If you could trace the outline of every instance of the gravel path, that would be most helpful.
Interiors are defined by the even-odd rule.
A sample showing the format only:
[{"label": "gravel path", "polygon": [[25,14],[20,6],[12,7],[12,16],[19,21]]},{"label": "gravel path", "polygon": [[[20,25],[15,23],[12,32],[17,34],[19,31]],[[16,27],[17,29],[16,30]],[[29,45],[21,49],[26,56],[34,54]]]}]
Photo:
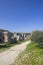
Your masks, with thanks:
[{"label": "gravel path", "polygon": [[17,45],[13,47],[8,50],[1,53],[0,54],[0,65],[8,65],[12,64],[18,55],[19,54],[23,51],[30,42],[31,41],[26,41],[28,42],[25,42],[19,45]]}]

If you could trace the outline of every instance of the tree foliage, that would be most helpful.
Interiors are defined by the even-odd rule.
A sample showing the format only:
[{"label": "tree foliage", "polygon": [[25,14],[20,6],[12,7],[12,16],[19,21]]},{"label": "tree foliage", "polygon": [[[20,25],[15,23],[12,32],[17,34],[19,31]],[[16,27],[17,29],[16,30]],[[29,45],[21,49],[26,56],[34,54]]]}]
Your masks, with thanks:
[{"label": "tree foliage", "polygon": [[31,40],[38,43],[40,47],[43,47],[43,31],[33,31],[31,36]]}]

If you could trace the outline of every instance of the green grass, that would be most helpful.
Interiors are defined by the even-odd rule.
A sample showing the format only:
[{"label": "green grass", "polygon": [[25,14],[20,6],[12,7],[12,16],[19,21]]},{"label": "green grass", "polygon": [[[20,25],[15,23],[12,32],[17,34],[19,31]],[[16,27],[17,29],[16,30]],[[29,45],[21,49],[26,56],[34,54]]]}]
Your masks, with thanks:
[{"label": "green grass", "polygon": [[2,43],[2,45],[0,45],[0,53],[7,50],[16,45],[21,44],[21,43],[27,41],[25,40],[21,40],[23,41],[19,41],[15,43],[10,44],[8,43]]},{"label": "green grass", "polygon": [[38,47],[38,45],[36,43],[32,42],[31,42],[24,51],[25,52],[22,52],[12,65],[43,65],[43,49]]}]

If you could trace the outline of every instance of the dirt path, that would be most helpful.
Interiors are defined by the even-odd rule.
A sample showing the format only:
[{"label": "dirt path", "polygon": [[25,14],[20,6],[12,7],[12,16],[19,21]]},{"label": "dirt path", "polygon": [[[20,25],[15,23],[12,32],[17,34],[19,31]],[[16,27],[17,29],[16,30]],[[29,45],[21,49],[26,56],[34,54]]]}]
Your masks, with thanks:
[{"label": "dirt path", "polygon": [[17,45],[8,50],[4,52],[0,53],[0,65],[8,65],[12,64],[18,55],[19,54],[26,48],[27,44],[29,44],[31,42],[29,41],[26,42],[19,45]]}]

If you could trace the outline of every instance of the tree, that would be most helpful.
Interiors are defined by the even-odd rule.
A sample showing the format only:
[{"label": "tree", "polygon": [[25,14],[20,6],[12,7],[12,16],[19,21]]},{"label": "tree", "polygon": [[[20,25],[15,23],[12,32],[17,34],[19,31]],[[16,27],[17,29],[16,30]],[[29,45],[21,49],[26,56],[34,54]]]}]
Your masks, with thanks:
[{"label": "tree", "polygon": [[31,40],[38,43],[40,47],[43,47],[43,31],[33,31],[31,36]]}]

